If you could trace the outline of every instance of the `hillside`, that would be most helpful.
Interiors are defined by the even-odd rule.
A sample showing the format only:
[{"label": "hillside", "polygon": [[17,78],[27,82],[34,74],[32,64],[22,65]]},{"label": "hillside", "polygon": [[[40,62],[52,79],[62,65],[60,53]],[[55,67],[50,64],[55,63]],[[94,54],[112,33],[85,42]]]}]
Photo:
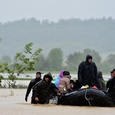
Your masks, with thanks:
[{"label": "hillside", "polygon": [[45,20],[41,22],[40,21],[33,18],[32,18],[28,20],[23,19],[12,22],[3,23],[5,24],[0,23],[0,38],[2,38],[1,42],[0,43],[0,52],[1,56],[6,55],[13,57],[15,53],[21,51],[26,44],[30,42],[34,42],[34,49],[38,48],[42,48],[43,49],[42,54],[47,55],[52,48],[61,48],[65,56],[76,51],[83,51],[83,49],[88,48],[96,50],[103,57],[111,53],[115,53],[114,47],[115,37],[115,20],[111,18],[105,19],[106,18],[98,19],[94,19],[84,20],[76,19],[60,20],[56,23]]}]

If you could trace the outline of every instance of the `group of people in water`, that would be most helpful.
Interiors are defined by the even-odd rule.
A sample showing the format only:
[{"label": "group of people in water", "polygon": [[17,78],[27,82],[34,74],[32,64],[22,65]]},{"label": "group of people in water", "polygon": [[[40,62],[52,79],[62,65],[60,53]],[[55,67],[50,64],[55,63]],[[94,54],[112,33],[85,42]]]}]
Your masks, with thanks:
[{"label": "group of people in water", "polygon": [[102,72],[97,70],[97,68],[96,64],[92,61],[92,57],[91,55],[87,55],[86,58],[86,60],[80,63],[78,69],[78,78],[75,82],[72,78],[71,80],[71,75],[69,71],[61,70],[58,77],[52,83],[53,78],[50,72],[44,75],[43,79],[41,79],[41,72],[37,72],[36,74],[36,78],[30,81],[30,82],[27,89],[25,97],[25,101],[29,100],[28,99],[29,94],[32,88],[32,92],[31,103],[35,104],[39,103],[42,104],[49,103],[49,101],[52,97],[56,96],[60,97],[62,95],[66,94],[66,93],[81,89],[82,88],[92,88],[101,90],[109,96],[114,100],[115,98],[115,68],[111,73],[111,79],[108,80],[106,84],[105,83],[103,77]]}]

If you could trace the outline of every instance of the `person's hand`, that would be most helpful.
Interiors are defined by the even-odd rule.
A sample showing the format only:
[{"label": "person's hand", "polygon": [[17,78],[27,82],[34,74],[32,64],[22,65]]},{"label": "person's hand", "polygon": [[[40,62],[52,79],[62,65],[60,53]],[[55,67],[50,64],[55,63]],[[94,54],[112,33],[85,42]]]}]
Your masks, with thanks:
[{"label": "person's hand", "polygon": [[70,87],[73,88],[75,86],[72,84],[70,84]]},{"label": "person's hand", "polygon": [[27,97],[25,97],[25,101],[27,102]]},{"label": "person's hand", "polygon": [[35,101],[39,101],[39,98],[37,97],[36,96]]},{"label": "person's hand", "polygon": [[60,96],[62,94],[58,93],[57,92],[57,96]]},{"label": "person's hand", "polygon": [[97,86],[92,86],[93,89],[98,89]]}]

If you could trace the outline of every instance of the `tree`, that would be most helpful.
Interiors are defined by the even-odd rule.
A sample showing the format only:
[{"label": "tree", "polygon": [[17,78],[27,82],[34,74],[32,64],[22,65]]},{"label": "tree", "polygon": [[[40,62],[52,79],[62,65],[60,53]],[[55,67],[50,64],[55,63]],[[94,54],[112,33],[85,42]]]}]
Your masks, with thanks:
[{"label": "tree", "polygon": [[63,65],[63,53],[61,49],[59,48],[55,48],[53,49],[49,52],[49,53],[47,57],[47,60],[48,68],[46,69],[51,70],[61,70]]},{"label": "tree", "polygon": [[66,67],[65,68],[69,70],[74,71],[78,70],[78,67],[81,62],[86,60],[86,56],[88,55],[92,55],[93,59],[93,60],[100,69],[101,63],[101,56],[100,58],[99,53],[94,50],[88,49],[89,48],[83,50],[85,51],[83,53],[79,52],[74,52],[76,53],[70,54],[67,58],[66,63]]},{"label": "tree", "polygon": [[115,63],[115,54],[111,54],[107,56],[106,60],[109,64],[114,65]]},{"label": "tree", "polygon": [[[0,65],[0,72],[5,73],[3,72],[7,72],[9,74],[8,77],[13,83],[12,85],[8,80],[8,84],[10,88],[11,84],[14,88],[15,87],[16,79],[16,78],[19,74],[25,71],[26,71],[30,70],[28,71],[34,70],[35,61],[38,60],[38,55],[41,53],[42,49],[40,48],[36,50],[36,51],[32,53],[32,48],[31,48],[33,44],[32,42],[28,44],[27,44],[21,52],[16,53],[15,58],[14,56],[14,61],[13,68],[9,68],[11,67],[7,64],[9,63],[4,62],[1,64]],[[17,73],[17,75],[16,77],[15,73]]]},{"label": "tree", "polygon": [[112,71],[114,67],[115,69],[115,54],[112,54],[108,55],[106,59],[103,63],[103,67],[104,71],[108,73],[109,72],[110,74],[111,69]]},{"label": "tree", "polygon": [[101,61],[101,56],[99,56],[99,53],[94,50],[90,49],[86,48],[88,49],[84,49],[84,55],[88,55],[88,54],[93,56],[93,60],[97,63],[100,63]]},{"label": "tree", "polygon": [[38,57],[39,59],[35,61],[35,70],[42,70],[42,71],[46,70],[47,66],[46,65],[46,60],[44,56],[43,55],[39,55]]},{"label": "tree", "polygon": [[67,57],[66,64],[66,69],[73,71],[77,71],[79,63],[81,63],[82,60],[83,62],[84,57],[83,53],[78,52],[74,52],[76,53],[71,54]]}]

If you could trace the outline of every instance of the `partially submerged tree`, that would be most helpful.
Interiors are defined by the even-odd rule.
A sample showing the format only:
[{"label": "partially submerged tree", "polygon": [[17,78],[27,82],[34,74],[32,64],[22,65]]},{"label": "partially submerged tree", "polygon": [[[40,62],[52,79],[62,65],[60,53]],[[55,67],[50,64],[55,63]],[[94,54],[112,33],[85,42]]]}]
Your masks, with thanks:
[{"label": "partially submerged tree", "polygon": [[[25,71],[29,71],[34,70],[35,61],[38,60],[38,55],[41,53],[42,49],[40,48],[38,49],[34,52],[32,52],[32,48],[31,48],[33,44],[32,42],[28,44],[27,44],[21,52],[16,53],[15,57],[14,58],[14,63],[12,68],[9,66],[7,62],[2,62],[4,63],[0,64],[0,73],[4,73],[4,72],[8,73],[8,78],[14,83],[12,85],[11,83],[10,81],[7,81],[7,83],[9,86],[10,88],[11,86],[11,84],[13,88],[14,86],[15,88],[16,78],[18,75],[19,77],[19,74],[24,72]],[[2,79],[3,78],[2,74],[0,78]],[[16,73],[17,75],[14,74]]]}]

